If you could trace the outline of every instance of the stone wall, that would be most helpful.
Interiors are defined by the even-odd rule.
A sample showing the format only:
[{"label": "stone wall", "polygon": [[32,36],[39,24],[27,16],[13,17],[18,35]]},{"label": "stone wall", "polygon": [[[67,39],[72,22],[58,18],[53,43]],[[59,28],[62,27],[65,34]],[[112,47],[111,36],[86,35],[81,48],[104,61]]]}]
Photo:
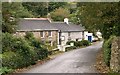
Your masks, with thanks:
[{"label": "stone wall", "polygon": [[120,72],[120,37],[115,37],[112,42],[111,55],[110,65],[110,69],[115,72]]},{"label": "stone wall", "polygon": [[[57,47],[58,41],[58,31],[54,30],[51,30],[52,34],[52,36],[48,36],[48,31],[43,31],[44,33],[44,37],[41,37],[40,35],[40,31],[32,31],[33,34],[35,38],[36,38],[42,41],[47,41],[45,40],[50,41],[51,41],[51,46],[53,46]],[[19,37],[24,37],[26,34],[26,32],[22,31],[24,32],[17,32],[15,35]]]}]

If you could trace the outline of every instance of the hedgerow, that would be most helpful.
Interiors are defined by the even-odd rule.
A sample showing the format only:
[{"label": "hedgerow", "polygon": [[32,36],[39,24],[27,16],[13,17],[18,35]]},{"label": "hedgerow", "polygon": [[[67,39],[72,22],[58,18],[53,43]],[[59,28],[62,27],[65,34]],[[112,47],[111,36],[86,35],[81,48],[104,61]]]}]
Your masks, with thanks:
[{"label": "hedgerow", "polygon": [[103,45],[104,55],[104,60],[107,66],[110,66],[111,53],[111,49],[112,41],[115,36],[111,36],[108,40],[105,40]]}]

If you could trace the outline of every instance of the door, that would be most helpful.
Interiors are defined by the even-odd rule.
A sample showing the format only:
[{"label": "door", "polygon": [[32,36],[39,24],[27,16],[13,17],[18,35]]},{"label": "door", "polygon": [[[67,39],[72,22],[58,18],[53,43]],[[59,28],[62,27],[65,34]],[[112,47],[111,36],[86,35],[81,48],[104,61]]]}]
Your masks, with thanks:
[{"label": "door", "polygon": [[88,36],[88,41],[92,42],[92,36]]}]

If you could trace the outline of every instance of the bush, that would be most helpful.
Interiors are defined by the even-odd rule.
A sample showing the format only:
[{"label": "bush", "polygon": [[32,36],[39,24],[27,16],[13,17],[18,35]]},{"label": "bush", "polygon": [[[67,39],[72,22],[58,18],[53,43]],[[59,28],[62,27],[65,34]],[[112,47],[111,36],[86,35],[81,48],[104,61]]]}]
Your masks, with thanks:
[{"label": "bush", "polygon": [[18,53],[25,58],[23,58],[24,64],[23,64],[25,67],[31,64],[34,64],[36,59],[33,58],[38,56],[37,55],[34,50],[34,47],[30,46],[28,42],[29,41],[25,41],[27,40],[21,38],[17,38],[16,40],[16,44],[15,42],[14,47],[16,51],[16,53]]},{"label": "bush", "polygon": [[69,41],[65,44],[70,45],[72,43],[74,43],[74,47],[76,45],[76,41]]},{"label": "bush", "polygon": [[87,40],[82,40],[81,43],[82,46],[89,46],[90,44],[91,43]]},{"label": "bush", "polygon": [[41,48],[41,42],[35,39],[36,38],[31,38],[32,36],[29,37],[29,39],[19,38],[18,38],[14,36],[12,36],[12,34],[7,33],[3,33],[2,41],[3,45],[2,48],[3,46],[3,53],[2,51],[3,59],[2,57],[3,61],[3,67],[13,68],[14,69],[19,68],[26,67],[30,65],[35,64],[35,63],[37,60],[46,58],[48,55],[48,50],[43,48],[42,46]]},{"label": "bush", "polygon": [[[47,49],[42,47],[43,43],[42,43],[38,40],[34,38],[29,39],[28,41],[33,48],[34,46],[34,51],[36,51],[37,55],[37,59],[41,59],[41,60],[47,57],[48,55],[48,50]],[[32,37],[32,36],[31,35],[31,37]]]},{"label": "bush", "polygon": [[1,67],[0,70],[0,75],[4,75],[12,72],[13,70],[6,67]]},{"label": "bush", "polygon": [[80,41],[76,41],[75,46],[78,47],[83,46],[82,42]]},{"label": "bush", "polygon": [[17,43],[16,42],[15,39],[11,34],[7,33],[3,33],[2,36],[2,53],[5,52],[9,51],[10,50],[14,51],[13,44]]},{"label": "bush", "polygon": [[33,33],[31,32],[26,32],[25,38],[28,39],[34,38]]},{"label": "bush", "polygon": [[19,68],[21,66],[22,62],[24,62],[22,59],[24,58],[20,55],[16,53],[10,51],[8,52],[4,52],[2,55],[2,65],[3,67],[14,68],[12,69],[17,68]]},{"label": "bush", "polygon": [[65,51],[69,51],[70,50],[76,49],[76,46],[70,46],[72,47],[67,47],[66,46]]},{"label": "bush", "polygon": [[41,58],[41,60],[47,57],[48,57],[48,50],[44,48],[40,49],[42,50],[38,50],[38,55],[40,60]]},{"label": "bush", "polygon": [[103,45],[104,53],[104,60],[107,66],[110,66],[111,53],[111,49],[112,41],[114,37],[115,36],[111,36],[108,40],[105,40]]}]

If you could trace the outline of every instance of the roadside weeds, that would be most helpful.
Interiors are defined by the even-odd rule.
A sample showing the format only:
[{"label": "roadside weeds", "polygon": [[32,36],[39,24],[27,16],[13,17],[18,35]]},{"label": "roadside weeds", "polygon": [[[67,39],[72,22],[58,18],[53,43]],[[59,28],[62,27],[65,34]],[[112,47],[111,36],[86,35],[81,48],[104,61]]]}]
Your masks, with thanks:
[{"label": "roadside weeds", "polygon": [[97,55],[96,60],[96,62],[94,66],[95,66],[99,73],[110,73],[110,69],[105,63],[103,57],[103,49],[101,48]]}]

